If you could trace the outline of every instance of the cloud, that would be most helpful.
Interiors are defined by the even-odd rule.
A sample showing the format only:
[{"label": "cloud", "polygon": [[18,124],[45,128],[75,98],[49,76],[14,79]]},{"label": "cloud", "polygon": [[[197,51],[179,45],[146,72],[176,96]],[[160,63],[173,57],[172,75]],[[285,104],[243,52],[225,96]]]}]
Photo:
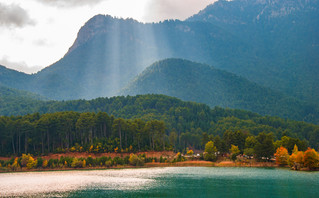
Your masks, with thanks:
[{"label": "cloud", "polygon": [[183,20],[197,13],[208,5],[213,3],[217,0],[149,0],[145,10],[146,10],[144,17],[145,22],[146,21],[161,21],[167,19],[178,19]]},{"label": "cloud", "polygon": [[18,5],[14,4],[8,5],[0,3],[0,26],[11,27],[19,27],[19,28],[23,27],[27,25],[35,25],[35,21],[32,20],[26,10],[25,10]]},{"label": "cloud", "polygon": [[39,46],[49,46],[48,40],[46,39],[36,39],[38,40],[34,40],[33,43],[34,45]]},{"label": "cloud", "polygon": [[39,2],[43,4],[44,4],[57,7],[64,8],[80,7],[83,6],[88,5],[92,6],[106,0],[36,0]]},{"label": "cloud", "polygon": [[0,65],[5,66],[5,67],[19,71],[30,74],[35,73],[42,69],[42,67],[40,66],[29,66],[23,61],[17,61],[17,62],[9,60],[10,59],[6,56],[3,56],[1,60],[0,58]]}]

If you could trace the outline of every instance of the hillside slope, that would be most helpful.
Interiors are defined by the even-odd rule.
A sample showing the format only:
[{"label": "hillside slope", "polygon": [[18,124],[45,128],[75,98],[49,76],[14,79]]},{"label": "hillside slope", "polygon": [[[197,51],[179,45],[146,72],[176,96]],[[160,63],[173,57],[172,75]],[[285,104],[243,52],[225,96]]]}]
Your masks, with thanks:
[{"label": "hillside slope", "polygon": [[259,113],[263,115],[276,115],[281,117],[302,120],[305,118],[312,119],[314,114],[319,115],[317,109],[308,110],[311,108],[305,108],[306,104],[296,99],[256,84],[249,81],[244,78],[235,75],[206,65],[180,59],[167,59],[155,63],[149,67],[141,74],[127,87],[120,93],[124,95],[153,94],[162,94],[180,98],[187,101],[193,101],[207,104],[212,107],[217,106],[248,110]]},{"label": "hillside slope", "polygon": [[32,112],[38,105],[43,103],[47,100],[45,97],[29,92],[21,90],[6,87],[2,85],[0,85],[0,115],[23,115]]},{"label": "hillside slope", "polygon": [[230,1],[220,0],[213,4],[208,6],[203,10],[188,19],[187,21],[200,22],[208,22],[217,26],[234,34],[243,41],[255,45],[254,50],[259,60],[256,65],[249,64],[248,60],[244,65],[239,63],[240,67],[233,64],[226,64],[224,65],[227,70],[245,77],[262,85],[279,90],[284,91],[289,94],[311,102],[317,102],[319,98],[319,39],[319,0],[283,0],[279,1],[271,0],[236,0]]}]

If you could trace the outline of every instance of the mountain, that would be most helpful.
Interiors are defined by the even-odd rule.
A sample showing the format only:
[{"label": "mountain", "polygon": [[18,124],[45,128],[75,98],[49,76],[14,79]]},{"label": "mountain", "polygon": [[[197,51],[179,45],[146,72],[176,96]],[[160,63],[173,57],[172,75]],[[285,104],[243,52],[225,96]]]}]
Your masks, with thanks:
[{"label": "mountain", "polygon": [[154,63],[134,79],[120,94],[127,95],[152,94],[162,94],[179,98],[183,100],[208,104],[212,107],[217,106],[249,110],[264,115],[276,115],[282,117],[300,120],[305,119],[311,119],[319,115],[318,108],[308,106],[299,100],[281,93],[251,82],[244,78],[225,71],[202,64],[180,59],[168,59]]},{"label": "mountain", "polygon": [[193,21],[208,22],[233,33],[243,41],[255,45],[254,50],[258,60],[255,65],[247,64],[240,64],[240,67],[235,65],[225,64],[223,68],[245,77],[262,85],[279,90],[308,101],[315,102],[319,99],[319,38],[319,1],[317,0],[246,0],[239,0],[229,1],[221,0],[211,5],[190,18],[186,21]]},{"label": "mountain", "polygon": [[247,51],[250,47],[231,34],[209,23],[195,22],[184,22],[176,20],[166,21],[160,23],[144,24],[131,19],[124,20],[102,15],[97,15],[91,19],[82,27],[74,44],[63,58],[30,77],[29,83],[25,83],[26,90],[38,93],[47,97],[60,100],[85,98],[89,99],[101,96],[113,96],[133,78],[149,65],[158,60],[173,57],[186,57],[191,60],[196,60],[200,62],[208,62],[218,65],[224,60],[234,59],[239,60]]},{"label": "mountain", "polygon": [[[62,99],[95,98],[101,96],[113,96],[133,78],[149,65],[158,60],[171,57],[187,57],[201,61],[209,59],[215,62],[224,59],[229,59],[230,54],[224,52],[229,51],[240,52],[240,49],[248,47],[231,35],[210,24],[198,22],[166,21],[162,23],[150,24],[146,24],[140,23],[131,19],[124,20],[101,15],[97,15],[88,21],[81,29],[75,42],[66,55],[60,60],[54,64],[44,69],[35,75],[35,82],[33,85],[36,92],[54,99]],[[221,45],[226,42],[232,43],[220,49]],[[205,51],[198,49],[205,48]]]}]

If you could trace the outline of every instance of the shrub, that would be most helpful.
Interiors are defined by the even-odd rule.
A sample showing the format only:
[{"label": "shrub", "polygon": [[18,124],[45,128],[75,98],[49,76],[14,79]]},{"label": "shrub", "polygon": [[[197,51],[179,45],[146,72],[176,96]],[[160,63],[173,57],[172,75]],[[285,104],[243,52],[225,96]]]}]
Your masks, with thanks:
[{"label": "shrub", "polygon": [[86,159],[86,161],[87,165],[91,166],[95,166],[96,164],[94,159],[90,156]]},{"label": "shrub", "polygon": [[110,160],[106,161],[105,162],[105,166],[107,167],[111,167],[112,165],[112,161]]},{"label": "shrub", "polygon": [[71,164],[71,167],[75,168],[79,168],[83,167],[83,161],[78,159],[79,158],[73,158],[73,160]]},{"label": "shrub", "polygon": [[36,167],[37,163],[37,160],[33,160],[35,159],[32,157],[30,157],[28,162],[26,166],[28,169],[32,169],[32,168]]},{"label": "shrub", "polygon": [[44,160],[42,166],[44,168],[46,168],[48,165],[48,161],[46,160]]},{"label": "shrub", "polygon": [[[18,158],[15,158],[15,159],[10,168],[14,171],[20,168],[20,166],[18,162]],[[10,164],[9,163],[9,165],[10,165]],[[8,165],[8,167],[9,167],[9,166]]]},{"label": "shrub", "polygon": [[194,154],[193,150],[188,150],[187,153],[187,155],[191,155],[190,156]]},{"label": "shrub", "polygon": [[123,159],[119,157],[115,157],[114,159],[113,157],[113,161],[115,165],[124,165],[124,160]]},{"label": "shrub", "polygon": [[140,158],[134,154],[131,154],[129,158],[129,164],[135,166],[142,166],[144,165],[144,161]]},{"label": "shrub", "polygon": [[182,156],[180,152],[178,152],[175,157],[174,161],[176,162],[180,162],[185,160]]},{"label": "shrub", "polygon": [[43,166],[43,160],[40,156],[39,158],[38,156],[37,161],[36,167],[39,168]]},{"label": "shrub", "polygon": [[28,167],[26,168],[31,169],[37,166],[37,161],[35,160],[34,159],[30,154],[26,155],[27,154],[22,154],[21,161],[21,163],[20,161],[22,167]]}]

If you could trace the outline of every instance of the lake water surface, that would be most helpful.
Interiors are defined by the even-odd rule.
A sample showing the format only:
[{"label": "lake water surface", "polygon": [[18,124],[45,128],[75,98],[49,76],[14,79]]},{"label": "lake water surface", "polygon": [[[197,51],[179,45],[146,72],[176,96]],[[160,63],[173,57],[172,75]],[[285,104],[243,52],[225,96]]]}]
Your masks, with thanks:
[{"label": "lake water surface", "polygon": [[205,167],[168,167],[166,168],[152,168],[109,170],[73,171],[38,172],[20,173],[6,173],[0,174],[0,197],[9,196],[62,197],[246,197],[262,197],[266,198],[275,197],[319,197],[319,172],[303,172],[291,171],[286,169],[270,168],[237,168]]}]

